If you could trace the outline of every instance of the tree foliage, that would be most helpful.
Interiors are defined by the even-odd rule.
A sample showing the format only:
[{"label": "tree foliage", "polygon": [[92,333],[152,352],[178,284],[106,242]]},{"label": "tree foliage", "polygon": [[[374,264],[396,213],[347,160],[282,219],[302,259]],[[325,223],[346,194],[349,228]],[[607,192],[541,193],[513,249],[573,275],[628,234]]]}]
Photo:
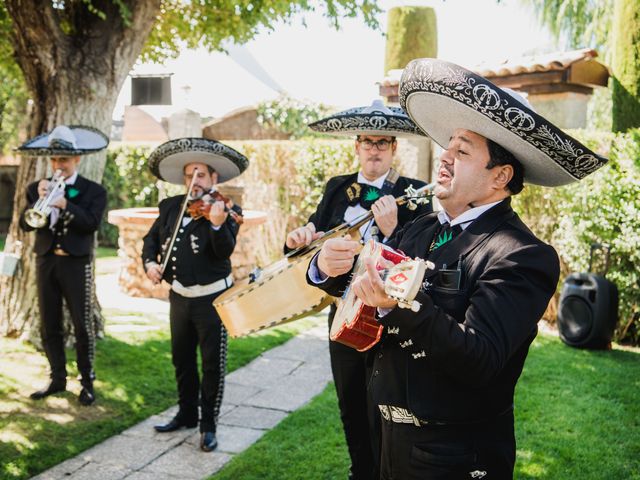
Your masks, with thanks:
[{"label": "tree foliage", "polygon": [[281,132],[288,134],[294,139],[313,136],[322,136],[312,131],[308,126],[310,123],[314,122],[331,113],[330,107],[321,103],[293,99],[287,95],[283,95],[274,100],[261,102],[257,109],[258,115],[257,119],[259,123],[266,127],[274,128]]},{"label": "tree foliage", "polygon": [[25,122],[28,96],[22,73],[14,59],[11,44],[5,40],[10,36],[11,22],[3,5],[0,4],[0,48],[0,83],[0,154],[10,145],[16,143],[18,132]]},{"label": "tree foliage", "polygon": [[614,0],[523,0],[524,3],[531,5],[542,24],[547,25],[557,39],[565,35],[571,48],[586,47],[597,49],[602,53],[607,52],[613,14]]},{"label": "tree foliage", "polygon": [[613,101],[612,122],[613,131],[619,132],[640,127],[640,0],[617,0],[614,18],[614,27],[612,33],[612,68],[615,75],[612,82],[612,97]]},{"label": "tree foliage", "polygon": [[391,69],[402,69],[412,60],[416,58],[429,57],[435,58],[437,54],[437,21],[434,9],[429,7],[406,6],[408,7],[393,7],[388,14],[387,37],[385,57],[385,76]]},{"label": "tree foliage", "polygon": [[[611,246],[611,262],[607,278],[616,284],[620,295],[619,318],[615,339],[640,345],[640,134],[640,130],[636,129],[626,133],[590,132],[581,129],[572,133],[593,150],[609,153],[609,164],[581,181],[563,187],[551,189],[530,185],[520,194],[514,197],[514,207],[536,234],[555,247],[562,261],[563,269],[559,288],[568,273],[588,271],[589,251],[591,243],[605,243]],[[599,272],[601,263],[593,269]]]},{"label": "tree foliage", "polygon": [[179,0],[163,0],[157,20],[143,52],[143,59],[157,61],[177,56],[185,46],[189,48],[205,47],[210,51],[223,50],[226,41],[232,40],[237,43],[244,43],[251,40],[262,28],[272,32],[280,21],[290,23],[297,14],[314,10],[324,3],[325,14],[334,27],[338,28],[340,18],[361,16],[368,25],[374,27],[378,25],[375,15],[380,11],[375,1],[369,0],[325,0],[321,3],[307,0],[206,0],[195,2],[187,2]]},{"label": "tree foliage", "polygon": [[[112,111],[123,82],[137,59],[160,61],[188,47],[204,47],[210,50],[223,49],[225,41],[243,42],[252,38],[262,29],[273,30],[279,21],[292,21],[295,14],[324,7],[325,14],[335,26],[341,18],[361,15],[369,25],[375,25],[376,3],[370,0],[207,0],[3,0],[0,5],[0,62],[2,68],[12,69],[18,64],[32,100],[28,114],[27,136],[42,133],[61,123],[87,124],[106,131],[110,128]],[[35,256],[32,251],[33,235],[20,231],[17,219],[26,204],[24,193],[29,182],[42,177],[47,167],[45,159],[22,161],[18,171],[13,217],[6,244],[12,249],[18,240],[25,246],[20,272],[13,277],[0,278],[0,333],[27,336],[37,331],[38,307],[35,298]],[[102,181],[106,156],[102,152],[84,160],[79,171],[91,180]],[[94,317],[100,317],[99,309],[94,309]]]}]

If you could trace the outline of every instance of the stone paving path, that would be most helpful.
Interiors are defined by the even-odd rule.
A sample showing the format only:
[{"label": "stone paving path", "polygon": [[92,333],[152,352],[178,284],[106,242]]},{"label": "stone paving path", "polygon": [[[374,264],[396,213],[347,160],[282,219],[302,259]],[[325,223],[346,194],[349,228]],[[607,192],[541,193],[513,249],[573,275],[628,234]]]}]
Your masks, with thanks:
[{"label": "stone paving path", "polygon": [[219,448],[210,454],[200,451],[198,447],[200,437],[197,429],[184,429],[171,433],[157,434],[152,425],[170,420],[176,413],[178,407],[173,407],[142,422],[33,478],[39,480],[95,480],[147,480],[204,479],[217,472],[235,455],[245,450],[290,413],[307,403],[324,389],[331,378],[327,338],[326,321],[323,317],[314,327],[300,334],[284,344],[264,353],[249,364],[227,375],[224,397],[218,429]]},{"label": "stone paving path", "polygon": [[[155,433],[153,425],[171,420],[177,411],[177,405],[140,423],[33,478],[33,480],[174,480],[178,479],[197,480],[209,477],[218,471],[235,455],[245,450],[290,413],[304,405],[323,390],[331,379],[326,322],[326,315],[320,315],[312,328],[300,334],[284,344],[262,354],[247,365],[227,375],[217,434],[219,445],[217,451],[206,453],[198,448],[200,436],[197,428],[162,434]],[[132,298],[120,293],[117,287],[116,275],[98,275],[96,284],[99,300],[129,310],[138,310],[164,316],[168,310],[168,303],[158,300]]]}]

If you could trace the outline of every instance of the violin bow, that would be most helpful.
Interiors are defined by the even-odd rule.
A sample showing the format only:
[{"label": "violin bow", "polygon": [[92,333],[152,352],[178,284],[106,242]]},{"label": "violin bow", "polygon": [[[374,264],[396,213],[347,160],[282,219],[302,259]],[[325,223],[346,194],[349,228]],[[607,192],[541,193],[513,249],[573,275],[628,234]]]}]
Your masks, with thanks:
[{"label": "violin bow", "polygon": [[163,253],[164,256],[161,267],[161,272],[164,273],[169,261],[170,255],[178,233],[182,219],[186,210],[197,175],[198,168],[196,166],[192,173],[192,178],[186,194],[184,199],[182,203],[180,211],[175,223],[170,242],[168,246]]}]

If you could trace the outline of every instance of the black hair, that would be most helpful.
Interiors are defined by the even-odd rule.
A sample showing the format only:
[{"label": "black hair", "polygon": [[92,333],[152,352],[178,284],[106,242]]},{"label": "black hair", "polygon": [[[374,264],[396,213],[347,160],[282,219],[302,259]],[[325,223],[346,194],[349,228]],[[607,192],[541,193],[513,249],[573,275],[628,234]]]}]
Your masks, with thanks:
[{"label": "black hair", "polygon": [[524,186],[524,167],[520,161],[516,159],[513,154],[495,142],[487,138],[487,144],[490,158],[486,168],[489,170],[497,166],[507,165],[511,165],[513,169],[513,178],[508,182],[507,187],[512,194],[515,195],[521,192]]}]

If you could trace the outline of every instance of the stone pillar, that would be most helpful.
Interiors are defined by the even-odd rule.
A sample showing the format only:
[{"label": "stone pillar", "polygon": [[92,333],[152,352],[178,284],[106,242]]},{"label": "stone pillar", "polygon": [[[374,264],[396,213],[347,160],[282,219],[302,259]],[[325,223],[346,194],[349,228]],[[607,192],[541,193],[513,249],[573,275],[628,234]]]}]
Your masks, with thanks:
[{"label": "stone pillar", "polygon": [[148,279],[144,271],[141,258],[144,235],[148,232],[158,215],[158,208],[130,208],[119,210],[111,210],[108,214],[108,222],[117,226],[119,230],[118,245],[118,255],[121,261],[121,266],[118,278],[119,286],[124,293],[134,297],[168,298],[169,286],[165,281],[156,286]]},{"label": "stone pillar", "polygon": [[185,109],[180,111],[173,113],[168,120],[168,133],[169,139],[173,139],[185,137],[200,137],[202,134],[202,121],[200,116],[198,113],[188,109]]}]

